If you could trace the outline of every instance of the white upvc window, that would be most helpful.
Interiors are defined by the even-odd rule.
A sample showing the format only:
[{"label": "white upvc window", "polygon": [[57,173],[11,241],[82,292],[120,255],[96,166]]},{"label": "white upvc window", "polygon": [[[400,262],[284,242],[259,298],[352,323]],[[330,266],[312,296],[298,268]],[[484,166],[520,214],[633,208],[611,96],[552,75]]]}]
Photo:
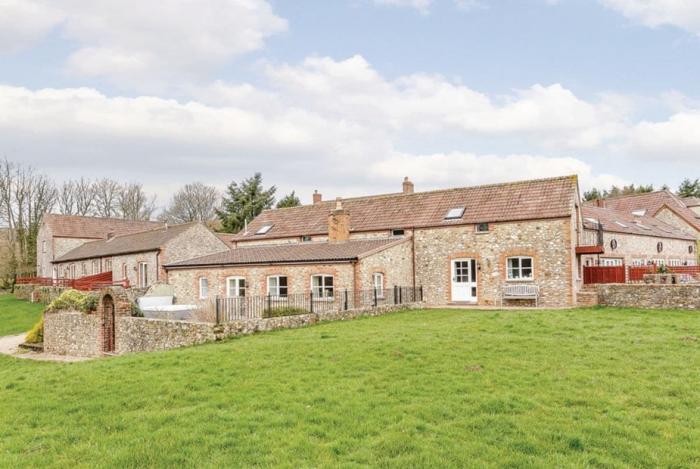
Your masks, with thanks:
[{"label": "white upvc window", "polygon": [[269,276],[267,279],[267,295],[275,297],[288,297],[288,280],[286,276],[278,276]]},{"label": "white upvc window", "polygon": [[200,277],[199,280],[199,298],[202,299],[207,299],[209,295],[209,283],[207,278],[205,277]]},{"label": "white upvc window", "polygon": [[601,258],[598,265],[603,266],[609,267],[618,266],[622,266],[623,264],[623,259],[619,258]]},{"label": "white upvc window", "polygon": [[372,276],[373,288],[376,292],[378,298],[384,298],[384,274],[380,272],[375,272]]},{"label": "white upvc window", "polygon": [[99,265],[99,261],[97,260],[93,260],[92,263],[92,275],[100,273]]},{"label": "white upvc window", "polygon": [[46,253],[47,252],[46,245],[47,247],[47,243],[46,240],[43,240],[42,243],[42,253]]},{"label": "white upvc window", "polygon": [[635,266],[642,266],[646,265],[646,261],[644,259],[636,258],[634,259],[632,259],[632,265]]},{"label": "white upvc window", "polygon": [[142,288],[148,287],[149,283],[148,282],[148,264],[144,262],[140,262],[138,265],[139,279],[139,287]]},{"label": "white upvc window", "polygon": [[246,293],[246,283],[245,278],[241,277],[228,277],[226,280],[226,296],[230,298],[237,297],[245,297]]},{"label": "white upvc window", "polygon": [[321,299],[332,299],[334,296],[334,277],[331,275],[313,275],[311,278],[311,285],[312,291],[314,298]]},{"label": "white upvc window", "polygon": [[128,270],[127,265],[126,263],[122,263],[122,279],[124,280],[128,280]]},{"label": "white upvc window", "polygon": [[71,264],[69,268],[70,275],[69,273],[69,275],[71,279],[75,279],[76,277],[76,266],[75,264]]},{"label": "white upvc window", "polygon": [[107,272],[111,272],[112,270],[112,259],[106,259],[104,260],[105,270]]},{"label": "white upvc window", "polygon": [[507,279],[517,281],[532,281],[534,278],[534,265],[533,258],[528,256],[516,256],[507,258]]}]

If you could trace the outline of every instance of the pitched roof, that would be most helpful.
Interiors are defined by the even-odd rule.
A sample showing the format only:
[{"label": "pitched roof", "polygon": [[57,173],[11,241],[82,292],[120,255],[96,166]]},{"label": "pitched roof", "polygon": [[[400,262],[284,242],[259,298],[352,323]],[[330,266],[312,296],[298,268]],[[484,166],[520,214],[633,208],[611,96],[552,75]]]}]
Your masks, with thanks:
[{"label": "pitched roof", "polygon": [[669,191],[665,190],[654,192],[609,198],[605,200],[605,206],[612,209],[629,213],[640,210],[646,210],[647,215],[654,216],[665,206],[669,208],[690,225],[700,232],[700,216],[686,206],[681,198]]},{"label": "pitched roof", "polygon": [[50,227],[54,237],[82,238],[87,239],[103,239],[107,238],[108,233],[112,233],[116,236],[124,235],[143,231],[155,228],[163,225],[162,223],[149,221],[136,221],[120,219],[54,214],[45,214],[42,221]]},{"label": "pitched roof", "polygon": [[109,256],[139,252],[154,251],[160,249],[165,243],[179,235],[196,224],[196,222],[184,224],[158,227],[158,228],[127,235],[119,236],[110,239],[94,241],[86,243],[72,250],[55,260],[54,263],[79,260]]},{"label": "pitched roof", "polygon": [[[351,232],[419,227],[428,227],[506,221],[514,221],[534,219],[563,218],[571,215],[577,188],[577,176],[562,177],[405,194],[403,193],[343,199],[343,207],[350,212]],[[328,216],[335,205],[335,200],[312,205],[264,211],[249,224],[247,233],[241,231],[233,238],[237,241],[276,238],[328,233]],[[463,217],[455,220],[446,220],[445,216],[451,208],[465,208]],[[264,225],[273,225],[267,233],[259,235],[255,233]]]},{"label": "pitched roof", "polygon": [[384,238],[378,239],[349,241],[344,243],[328,243],[322,242],[267,245],[248,247],[240,247],[224,252],[170,264],[163,266],[167,268],[264,264],[277,264],[323,262],[345,262],[355,260],[385,249],[408,241],[408,238]]},{"label": "pitched roof", "polygon": [[700,207],[700,197],[686,197],[682,199],[686,206],[690,208],[695,207]]},{"label": "pitched roof", "polygon": [[602,223],[604,232],[621,233],[635,235],[677,239],[695,241],[695,237],[684,232],[651,216],[635,216],[630,213],[611,209],[587,205],[583,206],[582,211],[584,227],[588,229],[597,229],[597,224]]}]

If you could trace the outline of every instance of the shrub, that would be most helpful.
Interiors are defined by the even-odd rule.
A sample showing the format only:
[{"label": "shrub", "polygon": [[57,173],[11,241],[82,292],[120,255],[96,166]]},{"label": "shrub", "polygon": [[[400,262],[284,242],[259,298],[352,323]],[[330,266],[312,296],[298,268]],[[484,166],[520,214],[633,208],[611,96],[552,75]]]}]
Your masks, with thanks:
[{"label": "shrub", "polygon": [[46,312],[49,312],[61,310],[73,310],[86,312],[94,311],[97,307],[98,299],[94,294],[81,292],[76,290],[66,290],[58,297],[48,305]]},{"label": "shrub", "polygon": [[43,315],[39,322],[34,325],[25,338],[25,342],[28,343],[34,344],[43,342],[44,328],[44,322]]},{"label": "shrub", "polygon": [[140,307],[136,303],[132,303],[132,317],[144,318],[144,314]]},{"label": "shrub", "polygon": [[289,316],[299,315],[308,313],[307,309],[297,307],[285,306],[275,307],[263,310],[263,318],[267,318]]}]

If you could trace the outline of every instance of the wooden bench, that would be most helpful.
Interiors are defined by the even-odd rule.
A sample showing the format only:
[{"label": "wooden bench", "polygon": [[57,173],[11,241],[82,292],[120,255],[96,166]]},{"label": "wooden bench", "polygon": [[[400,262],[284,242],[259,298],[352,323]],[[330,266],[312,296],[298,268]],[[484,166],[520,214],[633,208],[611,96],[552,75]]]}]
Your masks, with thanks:
[{"label": "wooden bench", "polygon": [[501,301],[501,306],[503,306],[505,300],[516,299],[534,299],[536,308],[538,306],[539,294],[539,287],[536,285],[506,285],[503,290]]}]

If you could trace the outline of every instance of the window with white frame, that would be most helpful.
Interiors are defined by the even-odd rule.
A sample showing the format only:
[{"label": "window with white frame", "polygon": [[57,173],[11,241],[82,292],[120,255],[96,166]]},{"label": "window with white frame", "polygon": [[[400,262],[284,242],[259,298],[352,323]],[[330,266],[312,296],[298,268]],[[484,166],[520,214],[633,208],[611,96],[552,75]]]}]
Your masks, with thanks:
[{"label": "window with white frame", "polygon": [[529,281],[534,279],[533,258],[526,256],[507,257],[507,280]]},{"label": "window with white frame", "polygon": [[636,258],[634,259],[632,259],[632,265],[635,266],[642,266],[646,265],[646,261],[644,259]]},{"label": "window with white frame", "polygon": [[246,283],[245,278],[241,277],[228,277],[226,280],[226,293],[227,297],[231,298],[236,297],[245,297],[246,291]]},{"label": "window with white frame", "polygon": [[70,275],[69,273],[69,275],[71,279],[75,279],[76,277],[76,266],[75,264],[71,264],[69,268]]},{"label": "window with white frame", "polygon": [[207,278],[205,277],[200,277],[199,280],[199,299],[207,299],[209,295],[209,283]]},{"label": "window with white frame", "polygon": [[112,271],[112,259],[105,259],[104,263],[105,267],[105,271],[109,272]]},{"label": "window with white frame", "polygon": [[334,277],[331,275],[313,275],[311,278],[311,285],[312,291],[314,298],[323,299],[332,299],[334,296]]},{"label": "window with white frame", "polygon": [[696,266],[697,264],[696,260],[688,260],[686,265],[691,266]]},{"label": "window with white frame", "polygon": [[84,261],[81,265],[81,270],[82,276],[86,276],[87,274],[87,265]]},{"label": "window with white frame", "polygon": [[601,258],[599,262],[599,266],[613,267],[614,266],[622,266],[623,264],[623,259],[619,258]]},{"label": "window with white frame", "polygon": [[122,265],[122,278],[123,280],[127,280],[128,278],[128,272],[127,265],[128,264],[124,263]]},{"label": "window with white frame", "polygon": [[97,260],[93,260],[92,263],[92,274],[96,274],[100,273],[99,265],[99,261]]},{"label": "window with white frame", "polygon": [[286,276],[271,276],[267,278],[267,291],[268,295],[276,297],[288,297],[288,280]]},{"label": "window with white frame", "polygon": [[377,298],[384,298],[384,274],[380,272],[374,272],[373,275],[373,287],[377,294]]},{"label": "window with white frame", "polygon": [[46,245],[47,247],[47,243],[46,240],[43,240],[42,243],[42,253],[46,253],[47,252]]},{"label": "window with white frame", "polygon": [[671,259],[668,261],[668,265],[671,266],[679,266],[683,265],[683,263],[681,259]]},{"label": "window with white frame", "polygon": [[139,279],[138,277],[139,282],[138,283],[140,288],[144,288],[148,286],[148,264],[144,262],[142,262],[138,264]]}]

